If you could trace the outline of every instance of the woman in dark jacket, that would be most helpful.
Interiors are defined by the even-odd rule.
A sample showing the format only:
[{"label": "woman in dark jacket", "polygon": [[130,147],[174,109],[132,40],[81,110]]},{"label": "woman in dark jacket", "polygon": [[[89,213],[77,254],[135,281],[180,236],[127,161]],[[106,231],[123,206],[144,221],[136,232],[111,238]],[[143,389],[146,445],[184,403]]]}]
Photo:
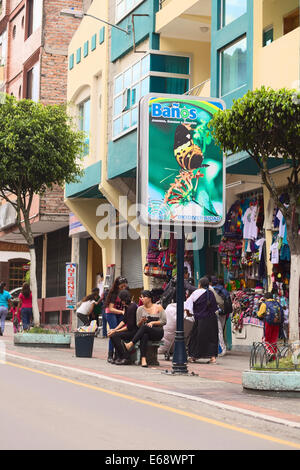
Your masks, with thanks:
[{"label": "woman in dark jacket", "polygon": [[129,291],[124,290],[119,293],[119,297],[121,302],[125,309],[124,317],[122,321],[120,322],[116,328],[109,331],[108,336],[111,340],[115,349],[117,358],[114,363],[118,365],[127,365],[131,364],[130,355],[127,351],[122,345],[122,341],[130,341],[134,336],[137,331],[136,318],[137,304],[131,301],[131,297]]},{"label": "woman in dark jacket", "polygon": [[193,361],[199,358],[210,358],[210,363],[216,363],[216,358],[218,354],[218,322],[216,312],[218,309],[214,293],[209,288],[209,281],[206,277],[199,280],[199,289],[193,292],[184,305],[185,310],[194,316],[194,320],[195,320],[188,347],[188,351],[189,355]]}]

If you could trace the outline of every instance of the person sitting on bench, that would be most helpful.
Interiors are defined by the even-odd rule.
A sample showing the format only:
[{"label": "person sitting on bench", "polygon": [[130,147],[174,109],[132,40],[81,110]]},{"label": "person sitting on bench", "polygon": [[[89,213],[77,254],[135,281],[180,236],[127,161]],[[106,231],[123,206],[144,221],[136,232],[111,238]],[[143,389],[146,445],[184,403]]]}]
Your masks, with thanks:
[{"label": "person sitting on bench", "polygon": [[137,326],[139,329],[131,341],[124,345],[129,352],[139,340],[140,341],[141,363],[141,367],[148,367],[146,357],[147,347],[148,341],[159,341],[163,338],[164,332],[163,327],[166,323],[166,314],[161,305],[155,304],[153,302],[153,297],[151,291],[144,290],[141,294],[141,298],[143,305],[137,309]]},{"label": "person sitting on bench", "polygon": [[119,297],[121,302],[125,309],[124,319],[118,324],[116,328],[109,330],[108,336],[112,341],[113,345],[115,349],[117,357],[113,364],[120,365],[127,365],[131,364],[130,355],[127,351],[122,345],[122,341],[128,341],[132,339],[136,333],[138,329],[136,323],[136,317],[137,307],[136,303],[132,302],[130,294],[128,290],[124,290],[119,293]]}]

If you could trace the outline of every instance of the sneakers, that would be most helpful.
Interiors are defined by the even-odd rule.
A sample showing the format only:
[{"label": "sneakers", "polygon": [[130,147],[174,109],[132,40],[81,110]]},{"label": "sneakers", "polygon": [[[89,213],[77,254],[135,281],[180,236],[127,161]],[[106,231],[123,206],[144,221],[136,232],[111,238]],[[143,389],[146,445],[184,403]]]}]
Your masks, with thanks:
[{"label": "sneakers", "polygon": [[116,365],[131,365],[131,361],[127,359],[123,358],[124,359],[117,359],[115,362]]}]

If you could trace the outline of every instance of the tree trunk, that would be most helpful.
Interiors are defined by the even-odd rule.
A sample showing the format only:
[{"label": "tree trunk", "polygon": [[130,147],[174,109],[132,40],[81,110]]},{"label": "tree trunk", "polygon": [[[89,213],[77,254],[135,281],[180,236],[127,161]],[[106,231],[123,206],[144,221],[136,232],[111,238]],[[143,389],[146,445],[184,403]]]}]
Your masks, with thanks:
[{"label": "tree trunk", "polygon": [[297,206],[291,204],[291,217],[286,217],[287,229],[287,237],[291,254],[290,274],[289,297],[289,342],[299,341],[299,293],[300,271],[300,237],[298,234],[298,218],[296,210]]},{"label": "tree trunk", "polygon": [[30,268],[30,286],[32,294],[33,319],[34,325],[35,326],[39,326],[40,324],[40,317],[38,305],[38,297],[36,273],[36,255],[34,246],[30,246],[30,257],[31,261]]},{"label": "tree trunk", "polygon": [[300,269],[300,253],[291,253],[290,281],[289,292],[289,338],[290,342],[299,341],[299,291]]}]

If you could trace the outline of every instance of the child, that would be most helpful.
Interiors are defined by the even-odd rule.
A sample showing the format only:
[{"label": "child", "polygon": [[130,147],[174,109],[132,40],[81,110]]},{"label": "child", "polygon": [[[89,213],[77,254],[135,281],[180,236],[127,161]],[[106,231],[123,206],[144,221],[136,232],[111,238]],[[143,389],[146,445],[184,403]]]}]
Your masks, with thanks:
[{"label": "child", "polygon": [[17,308],[19,303],[18,299],[13,299],[12,301],[12,305],[11,309],[13,326],[14,333],[18,333],[20,328],[21,319],[21,315],[20,310],[19,312]]}]

